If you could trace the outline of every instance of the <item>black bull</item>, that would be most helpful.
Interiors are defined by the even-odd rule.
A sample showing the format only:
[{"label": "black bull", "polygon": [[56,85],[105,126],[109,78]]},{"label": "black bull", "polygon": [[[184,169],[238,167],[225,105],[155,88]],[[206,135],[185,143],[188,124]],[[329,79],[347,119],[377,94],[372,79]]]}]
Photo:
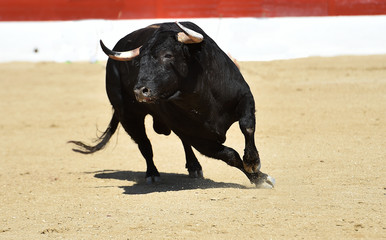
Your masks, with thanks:
[{"label": "black bull", "polygon": [[[228,164],[241,170],[249,179],[253,183],[257,185],[265,184],[269,187],[273,187],[274,179],[260,171],[260,158],[254,142],[255,124],[255,106],[253,96],[248,86],[236,65],[229,58],[204,31],[191,22],[156,24],[133,32],[121,39],[111,51],[101,43],[102,48],[109,57],[106,68],[106,90],[114,111],[110,124],[95,146],[90,146],[78,141],[70,141],[81,147],[73,151],[84,153],[93,153],[103,148],[114,133],[119,123],[137,144],[147,163],[146,181],[158,181],[160,175],[153,161],[152,146],[145,132],[144,117],[149,114],[153,117],[153,128],[159,134],[169,135],[173,131],[181,140],[186,154],[186,166],[191,177],[203,177],[202,168],[191,148],[193,147],[206,156],[222,160]],[[243,161],[235,150],[224,145],[227,130],[237,120],[245,139],[245,147]]]}]

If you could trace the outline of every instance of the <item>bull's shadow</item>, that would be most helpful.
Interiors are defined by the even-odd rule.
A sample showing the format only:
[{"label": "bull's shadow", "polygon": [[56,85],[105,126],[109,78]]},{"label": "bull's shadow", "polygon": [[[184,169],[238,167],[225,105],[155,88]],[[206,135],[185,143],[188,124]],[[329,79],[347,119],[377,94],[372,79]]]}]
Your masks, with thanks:
[{"label": "bull's shadow", "polygon": [[150,184],[145,182],[145,172],[126,171],[110,170],[101,170],[103,171],[92,172],[90,173],[95,174],[94,177],[102,179],[114,179],[118,180],[134,182],[134,185],[128,186],[120,186],[118,187],[124,189],[124,194],[146,194],[156,192],[181,191],[185,190],[200,189],[225,188],[233,188],[244,189],[248,187],[238,184],[232,183],[216,182],[212,180],[208,179],[198,179],[190,178],[188,175],[172,173],[161,173],[161,181],[157,183]]}]

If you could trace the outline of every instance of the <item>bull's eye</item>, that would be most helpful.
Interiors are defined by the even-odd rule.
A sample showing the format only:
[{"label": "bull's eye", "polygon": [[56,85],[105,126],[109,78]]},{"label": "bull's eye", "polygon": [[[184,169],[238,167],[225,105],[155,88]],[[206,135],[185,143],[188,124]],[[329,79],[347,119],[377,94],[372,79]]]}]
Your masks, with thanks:
[{"label": "bull's eye", "polygon": [[161,52],[159,56],[160,56],[160,60],[165,64],[173,62],[174,58],[174,56],[172,52],[167,50],[168,51]]},{"label": "bull's eye", "polygon": [[173,58],[173,55],[170,53],[166,53],[164,56],[165,59],[169,59]]}]

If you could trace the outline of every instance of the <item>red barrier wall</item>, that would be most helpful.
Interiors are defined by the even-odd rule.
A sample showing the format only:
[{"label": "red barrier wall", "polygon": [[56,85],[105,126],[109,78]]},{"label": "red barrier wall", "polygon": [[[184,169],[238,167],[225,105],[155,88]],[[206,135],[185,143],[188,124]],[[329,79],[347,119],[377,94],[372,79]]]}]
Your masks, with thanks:
[{"label": "red barrier wall", "polygon": [[137,0],[133,1],[129,0],[0,0],[0,21],[35,21],[58,20],[101,19],[132,19],[155,18],[196,18],[219,17],[274,17],[297,16],[328,16],[351,15],[381,15],[386,14],[386,0]]}]

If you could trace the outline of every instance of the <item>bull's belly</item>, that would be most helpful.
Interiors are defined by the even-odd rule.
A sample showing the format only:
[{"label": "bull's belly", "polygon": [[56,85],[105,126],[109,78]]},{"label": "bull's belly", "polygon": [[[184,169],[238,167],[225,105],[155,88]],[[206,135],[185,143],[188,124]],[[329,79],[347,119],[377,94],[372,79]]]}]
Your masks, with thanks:
[{"label": "bull's belly", "polygon": [[173,132],[175,132],[181,139],[189,142],[193,145],[194,142],[208,142],[208,141],[212,142],[221,143],[221,144],[225,142],[225,133],[222,133],[213,128],[202,126],[195,126],[192,124],[187,124],[186,126],[180,127],[176,126],[173,128],[171,128]]},{"label": "bull's belly", "polygon": [[201,121],[200,119],[187,116],[184,116],[180,114],[177,118],[169,116],[166,120],[168,127],[178,136],[183,140],[191,143],[196,142],[213,142],[221,144],[225,142],[226,138],[226,132],[232,123],[228,124],[224,126],[220,121]]},{"label": "bull's belly", "polygon": [[152,113],[153,117],[162,120],[168,127],[170,129],[183,140],[190,142],[213,142],[219,144],[225,143],[226,137],[226,133],[229,128],[235,121],[229,116],[231,115],[215,113],[214,110],[210,111],[205,111],[187,110],[193,108],[186,106],[183,107],[169,104],[161,104],[159,105],[153,105]]}]

